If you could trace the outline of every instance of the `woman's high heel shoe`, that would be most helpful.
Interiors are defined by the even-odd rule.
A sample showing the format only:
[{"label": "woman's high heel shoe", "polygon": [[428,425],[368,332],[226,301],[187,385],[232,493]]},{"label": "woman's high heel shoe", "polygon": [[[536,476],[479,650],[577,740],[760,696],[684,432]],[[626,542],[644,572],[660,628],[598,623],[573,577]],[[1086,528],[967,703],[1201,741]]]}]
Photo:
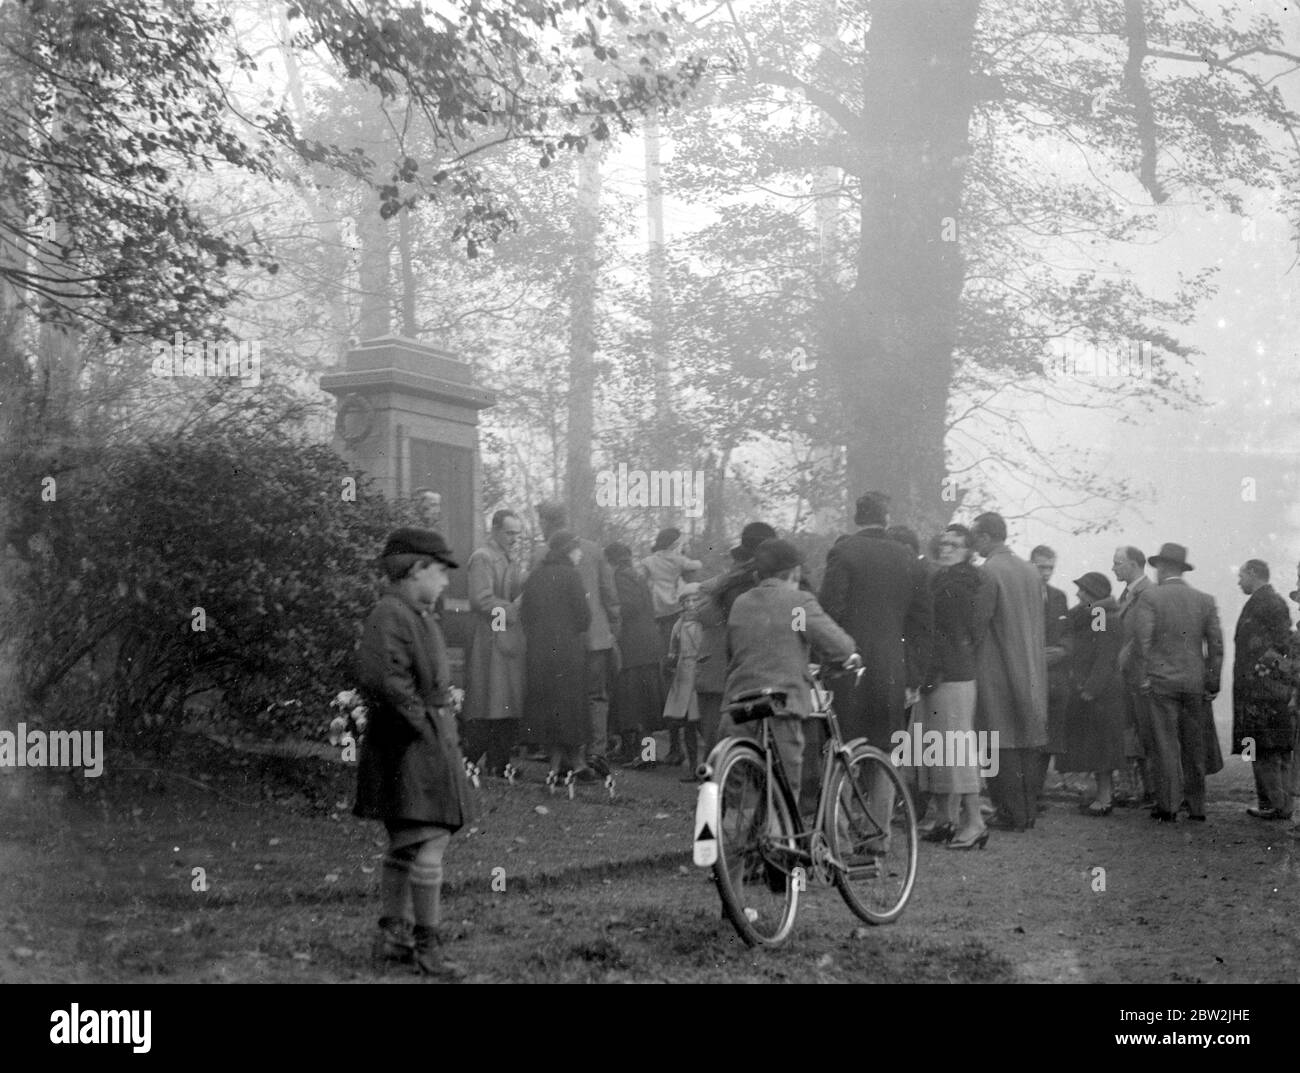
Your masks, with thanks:
[{"label": "woman's high heel shoe", "polygon": [[953,840],[948,843],[949,850],[967,850],[978,849],[983,850],[987,845],[990,835],[990,830],[986,827],[980,834],[969,840]]},{"label": "woman's high heel shoe", "polygon": [[955,826],[950,821],[938,824],[921,834],[921,841],[933,843],[942,843],[951,842],[955,834]]}]

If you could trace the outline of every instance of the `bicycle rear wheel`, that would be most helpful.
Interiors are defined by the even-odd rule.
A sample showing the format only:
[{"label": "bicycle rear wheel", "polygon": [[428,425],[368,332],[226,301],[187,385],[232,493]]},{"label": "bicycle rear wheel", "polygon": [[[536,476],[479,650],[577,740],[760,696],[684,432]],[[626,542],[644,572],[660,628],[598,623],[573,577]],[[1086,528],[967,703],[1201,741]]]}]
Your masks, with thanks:
[{"label": "bicycle rear wheel", "polygon": [[738,743],[724,754],[715,771],[718,785],[718,858],[713,868],[724,911],[744,941],[751,946],[777,946],[788,938],[796,916],[798,892],[792,874],[795,864],[795,829],[789,804],[779,786],[773,786],[772,809],[768,804],[766,762],[760,750],[750,743]]},{"label": "bicycle rear wheel", "polygon": [[834,882],[850,910],[871,924],[891,924],[902,912],[913,888],[917,865],[917,839],[915,813],[910,796],[888,755],[872,747],[859,744],[845,762],[834,759],[836,769],[828,787],[827,827],[825,834],[836,860],[845,867],[835,869]]}]

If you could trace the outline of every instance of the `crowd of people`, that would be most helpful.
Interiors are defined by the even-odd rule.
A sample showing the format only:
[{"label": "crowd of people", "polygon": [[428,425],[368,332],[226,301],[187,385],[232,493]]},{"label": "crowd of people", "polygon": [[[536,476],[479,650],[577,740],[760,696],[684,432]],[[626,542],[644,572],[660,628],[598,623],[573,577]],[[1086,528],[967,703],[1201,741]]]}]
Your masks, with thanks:
[{"label": "crowd of people", "polygon": [[[677,528],[664,529],[640,560],[625,543],[601,547],[569,530],[563,505],[547,502],[536,508],[545,544],[527,553],[522,519],[510,509],[494,513],[488,541],[468,558],[469,602],[474,624],[466,659],[463,723],[466,755],[481,759],[485,775],[515,780],[528,758],[549,762],[549,781],[607,779],[613,766],[685,768],[684,782],[719,737],[740,732],[727,715],[727,701],[755,687],[776,687],[789,698],[772,732],[793,787],[815,796],[824,725],[811,720],[810,660],[860,664],[865,673],[837,681],[834,701],[843,734],[890,752],[900,730],[938,731],[942,739],[984,733],[997,743],[997,764],[982,772],[976,754],[944,755],[907,771],[923,811],[922,837],[958,850],[986,847],[992,829],[1019,833],[1035,826],[1050,773],[1089,775],[1081,811],[1103,818],[1119,803],[1148,804],[1156,822],[1206,821],[1205,778],[1223,766],[1209,704],[1219,692],[1224,648],[1214,599],[1189,586],[1187,548],[1169,542],[1148,560],[1135,546],[1117,548],[1110,568],[1122,591],[1100,570],[1076,577],[1076,604],[1051,584],[1057,556],[1041,545],[1025,561],[1008,548],[1006,521],[992,511],[944,529],[923,554],[914,531],[889,525],[887,495],[869,492],[856,502],[856,530],[829,550],[819,592],[810,591],[799,551],[763,521],[745,525],[727,570],[701,582]],[[433,610],[455,562],[441,535],[429,529],[394,532],[381,560],[392,587],[368,619],[358,659],[359,684],[374,711],[362,748],[357,814],[385,820],[390,833],[376,958],[406,960],[429,972],[454,973],[437,951],[437,895],[445,835],[470,819],[458,736],[445,725],[450,686],[445,645]],[[1238,573],[1247,600],[1235,633],[1233,750],[1252,760],[1259,802],[1247,812],[1261,820],[1290,819],[1295,791],[1293,675],[1300,653],[1286,604],[1270,587],[1268,565],[1253,558]],[[667,730],[670,751],[656,755],[654,732]]]}]

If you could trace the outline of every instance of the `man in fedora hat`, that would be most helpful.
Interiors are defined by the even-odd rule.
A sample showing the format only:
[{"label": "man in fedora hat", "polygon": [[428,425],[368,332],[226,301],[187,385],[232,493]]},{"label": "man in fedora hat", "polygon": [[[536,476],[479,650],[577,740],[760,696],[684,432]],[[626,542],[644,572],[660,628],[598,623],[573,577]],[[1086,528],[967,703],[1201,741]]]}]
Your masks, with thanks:
[{"label": "man in fedora hat", "polygon": [[1205,820],[1206,750],[1204,712],[1207,698],[1212,701],[1219,691],[1224,648],[1215,600],[1189,586],[1182,576],[1193,569],[1184,546],[1167,542],[1149,562],[1155,567],[1158,583],[1147,599],[1139,600],[1135,606],[1137,641],[1135,669],[1140,691],[1148,697],[1157,764],[1156,805],[1151,816],[1161,822],[1174,822],[1181,803],[1186,801],[1190,820]]}]

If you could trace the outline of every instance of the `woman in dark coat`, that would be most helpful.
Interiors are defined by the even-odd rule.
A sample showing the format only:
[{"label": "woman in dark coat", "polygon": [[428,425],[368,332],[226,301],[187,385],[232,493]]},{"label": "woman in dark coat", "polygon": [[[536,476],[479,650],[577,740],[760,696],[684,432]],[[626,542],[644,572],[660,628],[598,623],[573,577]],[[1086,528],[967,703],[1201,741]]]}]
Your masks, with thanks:
[{"label": "woman in dark coat", "polygon": [[355,664],[358,685],[369,706],[369,718],[360,749],[355,815],[384,821],[390,840],[381,875],[382,912],[372,954],[378,968],[390,960],[414,965],[421,973],[449,978],[464,977],[464,969],[441,958],[440,899],[443,854],[453,832],[473,819],[472,804],[454,718],[448,706],[451,681],[446,646],[432,609],[448,581],[447,569],[457,567],[443,538],[433,531],[405,527],[390,535],[380,560],[390,585],[365,622]]},{"label": "woman in dark coat", "polygon": [[[976,698],[975,609],[983,578],[970,561],[973,552],[971,533],[965,526],[951,525],[939,539],[940,567],[929,579],[933,600],[933,644],[918,715],[924,734],[935,731],[947,738],[951,733],[962,735],[964,740],[973,741]],[[922,830],[927,841],[948,842],[953,849],[969,849],[986,844],[988,835],[979,807],[980,779],[977,754],[964,757],[966,763],[921,767],[917,776],[921,790],[931,793],[939,819]]]},{"label": "woman in dark coat", "polygon": [[1080,806],[1082,811],[1091,816],[1109,816],[1113,807],[1113,771],[1127,768],[1125,744],[1126,710],[1118,659],[1123,639],[1117,604],[1111,596],[1110,579],[1098,572],[1088,572],[1076,581],[1079,604],[1070,611],[1069,643],[1072,690],[1066,721],[1066,753],[1063,770],[1094,772],[1097,787],[1095,799]]},{"label": "woman in dark coat", "polygon": [[552,777],[559,778],[582,767],[582,752],[591,735],[586,682],[586,632],[592,619],[583,584],[576,567],[582,553],[577,536],[565,529],[551,535],[546,556],[525,582],[521,599],[521,616],[526,642],[526,709],[528,722],[550,754]]},{"label": "woman in dark coat", "polygon": [[605,558],[612,566],[621,609],[621,627],[618,637],[621,665],[611,699],[609,717],[609,732],[620,736],[619,751],[611,758],[617,762],[633,762],[638,759],[642,734],[662,729],[665,694],[661,665],[664,652],[651,592],[647,583],[634,569],[631,550],[626,544],[612,543],[604,549]]}]

